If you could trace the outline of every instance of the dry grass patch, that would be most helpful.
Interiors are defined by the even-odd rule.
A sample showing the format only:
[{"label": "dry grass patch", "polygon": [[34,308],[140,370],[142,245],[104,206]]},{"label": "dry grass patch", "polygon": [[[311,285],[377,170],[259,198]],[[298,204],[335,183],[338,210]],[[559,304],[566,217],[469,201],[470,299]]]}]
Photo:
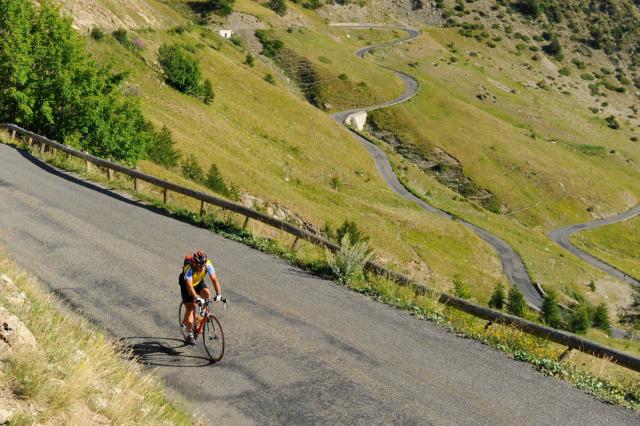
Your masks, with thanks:
[{"label": "dry grass patch", "polygon": [[34,335],[38,343],[37,350],[26,353],[15,353],[6,362],[0,374],[0,379],[10,390],[11,394],[37,408],[15,412],[12,420],[16,424],[30,424],[34,422],[41,424],[191,424],[199,423],[191,418],[181,403],[170,401],[165,397],[161,382],[150,374],[143,372],[140,365],[128,360],[120,346],[102,331],[79,316],[71,312],[56,299],[45,292],[33,276],[23,272],[0,253],[0,272],[10,277],[19,289],[26,293],[29,302],[21,306],[10,305],[0,294],[0,302],[25,323]]}]

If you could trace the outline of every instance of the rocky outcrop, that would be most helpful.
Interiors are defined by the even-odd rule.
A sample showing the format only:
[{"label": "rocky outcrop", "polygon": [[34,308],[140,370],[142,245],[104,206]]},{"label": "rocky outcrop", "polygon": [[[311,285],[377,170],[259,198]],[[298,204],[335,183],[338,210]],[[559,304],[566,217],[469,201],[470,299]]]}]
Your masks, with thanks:
[{"label": "rocky outcrop", "polygon": [[276,203],[266,201],[254,196],[244,193],[240,197],[241,204],[248,208],[262,212],[269,216],[286,222],[317,235],[322,235],[321,231],[318,227],[311,223],[304,221],[301,217],[291,210]]},{"label": "rocky outcrop", "polygon": [[7,300],[11,304],[15,306],[20,306],[28,302],[26,295],[21,291],[18,288],[8,276],[4,274],[0,274],[0,292]]},{"label": "rocky outcrop", "polygon": [[13,315],[3,307],[0,307],[0,361],[4,360],[14,352],[25,350],[34,350],[37,345],[35,338],[28,328],[14,315]]},{"label": "rocky outcrop", "polygon": [[428,150],[418,148],[415,144],[405,140],[388,129],[380,128],[371,114],[365,128],[366,132],[387,143],[398,153],[424,172],[434,177],[437,181],[455,191],[467,199],[474,200],[487,209],[496,213],[504,213],[508,211],[506,207],[498,204],[494,195],[489,191],[479,186],[464,174],[461,164],[457,159],[439,147],[434,147]]}]

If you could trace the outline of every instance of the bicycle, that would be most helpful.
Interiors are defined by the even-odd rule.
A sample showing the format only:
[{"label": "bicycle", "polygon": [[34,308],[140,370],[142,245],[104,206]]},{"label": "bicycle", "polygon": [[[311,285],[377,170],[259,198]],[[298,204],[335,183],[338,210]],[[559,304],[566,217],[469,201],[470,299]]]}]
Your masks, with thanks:
[{"label": "bicycle", "polygon": [[[210,306],[214,301],[214,299],[206,299],[203,304],[197,302],[195,313],[196,320],[193,327],[194,338],[197,342],[198,336],[202,334],[202,340],[206,351],[211,361],[215,363],[221,360],[224,354],[225,345],[223,329],[217,317],[210,312]],[[181,302],[179,308],[179,328],[184,339],[188,338],[186,327],[183,326],[182,321],[184,317],[184,303]],[[223,309],[226,309],[226,299],[222,299]]]}]

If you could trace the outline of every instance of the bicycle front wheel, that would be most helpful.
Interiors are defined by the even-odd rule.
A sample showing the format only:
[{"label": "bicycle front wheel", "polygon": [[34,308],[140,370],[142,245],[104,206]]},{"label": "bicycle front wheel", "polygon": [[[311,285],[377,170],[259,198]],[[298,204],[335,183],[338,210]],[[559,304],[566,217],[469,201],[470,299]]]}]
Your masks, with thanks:
[{"label": "bicycle front wheel", "polygon": [[179,314],[178,312],[179,317],[178,319],[179,321],[178,325],[182,335],[185,340],[189,331],[182,325],[186,309],[184,303],[180,301],[179,310]]},{"label": "bicycle front wheel", "polygon": [[203,343],[206,351],[212,362],[217,362],[221,360],[224,354],[225,346],[224,334],[219,320],[214,315],[209,315],[203,329]]}]

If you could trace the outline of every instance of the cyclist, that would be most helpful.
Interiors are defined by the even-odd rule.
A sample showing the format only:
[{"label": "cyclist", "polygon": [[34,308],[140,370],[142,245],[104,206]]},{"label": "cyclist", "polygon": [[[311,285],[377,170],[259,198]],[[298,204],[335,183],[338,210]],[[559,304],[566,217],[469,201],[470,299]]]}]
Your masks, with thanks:
[{"label": "cyclist", "polygon": [[195,302],[203,303],[203,299],[207,299],[211,298],[211,294],[206,284],[205,278],[208,274],[216,292],[215,301],[220,301],[222,297],[220,284],[217,278],[215,270],[211,262],[203,251],[198,250],[190,256],[185,257],[183,269],[179,277],[179,281],[182,300],[185,306],[185,314],[181,326],[189,330],[187,337],[187,343],[191,345],[195,345],[195,340],[193,332],[193,328],[195,320]]}]

